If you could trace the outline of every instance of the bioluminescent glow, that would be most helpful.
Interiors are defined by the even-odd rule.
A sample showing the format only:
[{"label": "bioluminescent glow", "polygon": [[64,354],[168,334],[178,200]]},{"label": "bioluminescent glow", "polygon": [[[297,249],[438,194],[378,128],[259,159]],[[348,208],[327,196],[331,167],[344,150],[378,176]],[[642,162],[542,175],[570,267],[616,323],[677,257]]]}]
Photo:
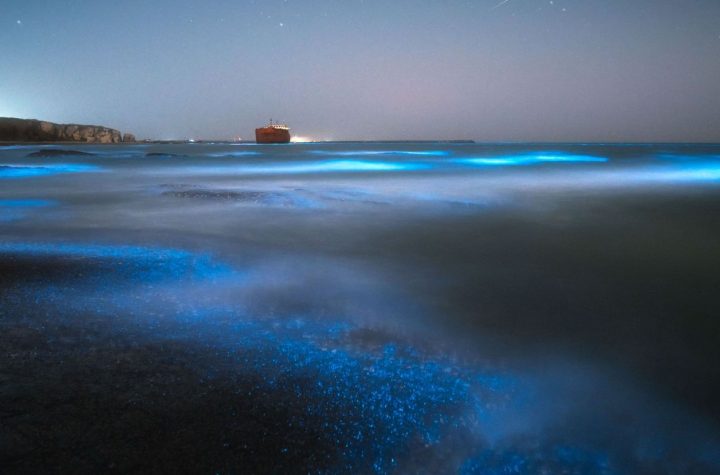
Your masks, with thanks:
[{"label": "bioluminescent glow", "polygon": [[278,163],[261,165],[221,166],[216,165],[186,168],[188,172],[200,174],[230,174],[253,175],[278,174],[305,174],[334,172],[339,173],[368,172],[393,172],[422,170],[430,168],[429,164],[420,163],[377,161],[345,160],[333,160],[328,161],[292,163]]},{"label": "bioluminescent glow", "polygon": [[532,156],[534,159],[541,162],[606,162],[609,160],[604,157],[600,157],[584,155],[575,155],[553,154],[540,154]]},{"label": "bioluminescent glow", "polygon": [[689,185],[695,183],[704,183],[709,184],[720,181],[720,162],[709,162],[692,160],[660,165],[646,165],[629,167],[624,170],[612,169],[591,174],[573,174],[573,176],[558,177],[553,180],[548,180],[544,186],[562,186],[601,187],[617,188],[633,184],[638,186],[673,185]]},{"label": "bioluminescent glow", "polygon": [[2,242],[0,246],[0,254],[7,254],[52,257],[61,257],[112,260],[122,272],[129,273],[145,281],[152,280],[160,280],[168,278],[181,279],[204,279],[221,276],[225,276],[233,272],[231,268],[214,260],[209,255],[195,254],[182,250],[167,248],[151,248],[122,245],[115,246],[111,245],[58,243]]},{"label": "bioluminescent glow", "polygon": [[696,154],[692,155],[676,153],[658,153],[654,157],[664,160],[673,161],[677,161],[688,162],[686,161],[705,162],[712,161],[716,162],[720,162],[720,155],[712,154]]},{"label": "bioluminescent glow", "polygon": [[58,164],[36,165],[30,165],[0,164],[0,179],[17,179],[56,175],[60,174],[83,173],[101,171],[100,167],[94,165],[76,164]]},{"label": "bioluminescent glow", "polygon": [[656,156],[665,162],[673,165],[671,169],[665,168],[653,168],[656,174],[663,179],[674,181],[715,181],[720,180],[720,155],[705,154],[701,155],[688,155],[663,153]]},{"label": "bioluminescent glow", "polygon": [[[169,294],[174,304],[163,308],[169,318],[178,307],[186,308],[184,312],[174,315],[179,325],[171,337],[177,339],[198,339],[220,351],[235,350],[242,358],[238,373],[258,375],[266,390],[283,394],[290,392],[308,401],[304,414],[296,415],[298,422],[322,414],[326,422],[322,430],[332,440],[342,440],[337,466],[345,471],[384,473],[396,466],[407,447],[418,439],[429,446],[442,443],[445,434],[460,427],[479,438],[480,423],[488,414],[473,414],[497,411],[512,403],[513,392],[523,387],[510,376],[477,370],[444,357],[429,357],[420,350],[397,342],[389,342],[371,351],[351,343],[359,328],[345,321],[303,318],[255,318],[238,316],[229,327],[220,322],[226,321],[212,303],[184,302],[181,295]],[[214,273],[217,266],[205,257],[174,249],[154,249],[130,246],[30,243],[0,243],[0,254],[23,255],[112,260],[115,270],[109,273],[103,269],[91,283],[102,298],[84,297],[85,304],[123,307],[129,314],[141,315],[148,302],[118,285],[118,279],[128,271],[132,278],[146,284],[161,281],[176,282],[190,275]],[[44,291],[32,288],[35,303],[50,302],[67,311],[77,310],[80,303],[68,302],[77,294],[51,285]],[[87,274],[93,274],[93,262],[87,262]],[[112,296],[103,296],[107,289],[116,288]],[[161,298],[164,294],[153,291],[153,299]],[[498,387],[499,379],[507,382]]]},{"label": "bioluminescent glow", "polygon": [[489,166],[509,166],[530,165],[544,163],[571,163],[575,162],[586,163],[600,163],[607,162],[608,158],[586,155],[579,155],[563,153],[543,153],[537,153],[492,157],[463,158],[454,160],[457,163],[468,165]]},{"label": "bioluminescent glow", "polygon": [[310,171],[349,172],[384,171],[404,171],[419,170],[429,168],[426,164],[408,163],[368,161],[350,160],[335,160],[337,161],[318,162],[313,164],[309,164],[302,170]]},{"label": "bioluminescent glow", "polygon": [[21,199],[17,200],[9,199],[0,199],[0,207],[15,208],[39,208],[44,207],[53,206],[57,204],[57,202],[51,200],[29,199]]},{"label": "bioluminescent glow", "polygon": [[528,448],[524,451],[520,449],[486,449],[465,461],[460,471],[460,475],[487,475],[559,473],[564,473],[582,475],[608,475],[621,473],[611,462],[606,453],[564,444],[558,444],[553,446]]},{"label": "bioluminescent glow", "polygon": [[324,151],[316,150],[311,152],[318,155],[339,156],[374,156],[378,155],[421,156],[433,156],[437,157],[442,156],[446,156],[451,153],[447,151],[437,150],[417,151],[395,150],[376,150],[340,151]]},{"label": "bioluminescent glow", "polygon": [[642,180],[678,182],[709,182],[720,181],[720,161],[714,162],[709,162],[700,161],[696,162],[683,162],[670,169],[663,168],[652,170],[643,176],[638,177]]},{"label": "bioluminescent glow", "polygon": [[[407,447],[417,440],[429,446],[442,444],[444,434],[462,427],[475,437],[480,437],[482,414],[471,414],[468,410],[491,412],[504,409],[512,404],[513,392],[523,387],[510,376],[477,371],[444,358],[427,358],[418,349],[395,343],[389,343],[373,351],[362,350],[346,344],[358,328],[343,322],[323,322],[298,318],[289,320],[247,321],[236,324],[234,329],[238,336],[232,344],[244,349],[243,368],[253,370],[275,391],[292,392],[308,400],[307,416],[322,414],[326,420],[324,429],[330,440],[342,441],[337,469],[350,473],[368,472],[386,473],[396,467]],[[509,380],[506,392],[498,393],[485,383],[499,379]],[[296,384],[297,379],[313,381],[306,385]]]},{"label": "bioluminescent glow", "polygon": [[[655,385],[655,333],[672,342],[673,334],[660,324],[648,340],[643,330],[661,317],[671,322],[678,303],[677,327],[694,331],[680,304],[708,296],[698,307],[712,304],[712,219],[720,176],[720,155],[707,145],[692,159],[657,160],[659,153],[681,149],[668,145],[653,150],[613,147],[542,145],[356,144],[264,147],[243,143],[235,160],[227,143],[152,146],[176,157],[133,153],[125,145],[100,147],[94,156],[79,160],[104,172],[31,182],[5,182],[0,188],[0,324],[21,330],[0,335],[30,335],[55,352],[44,359],[27,358],[38,387],[54,378],[47,366],[70,367],[64,350],[78,355],[71,369],[94,382],[93,357],[103,354],[102,369],[127,356],[127,373],[104,375],[90,396],[110,394],[98,408],[107,409],[111,425],[126,403],[122,385],[142,395],[130,420],[172,420],[194,432],[188,442],[215,456],[205,433],[229,434],[225,462],[232,463],[249,433],[269,456],[291,462],[289,471],[308,460],[302,472],[353,473],[585,474],[714,472],[719,466],[717,429],[689,399],[670,400]],[[684,373],[708,375],[697,363],[713,348],[695,352],[688,345],[666,369],[669,379],[684,381]],[[46,404],[32,385],[27,391],[19,375],[17,387],[25,400]],[[98,434],[104,425],[78,415],[82,433]],[[4,418],[19,435],[25,428],[25,414]],[[8,151],[0,160],[21,170],[20,153]],[[639,345],[653,357],[646,373],[635,350]],[[440,152],[445,146],[449,155],[412,156],[414,147]],[[24,401],[0,393],[0,402],[24,410]],[[27,169],[53,169],[53,159],[31,161]],[[41,428],[54,414],[38,407],[36,425]],[[641,304],[675,293],[667,306]],[[371,148],[399,148],[372,154]],[[633,236],[622,234],[631,222]],[[679,271],[689,278],[672,281]]]}]

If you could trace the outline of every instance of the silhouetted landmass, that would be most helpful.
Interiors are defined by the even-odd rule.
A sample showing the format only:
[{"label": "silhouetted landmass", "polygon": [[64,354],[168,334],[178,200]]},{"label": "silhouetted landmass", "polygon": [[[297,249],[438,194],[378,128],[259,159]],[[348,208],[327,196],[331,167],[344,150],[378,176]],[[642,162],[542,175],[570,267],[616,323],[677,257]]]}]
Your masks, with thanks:
[{"label": "silhouetted landmass", "polygon": [[127,133],[123,135],[120,131],[102,126],[74,124],[58,124],[50,122],[31,119],[7,118],[0,117],[0,141],[17,142],[61,142],[108,143],[135,142],[135,136]]}]

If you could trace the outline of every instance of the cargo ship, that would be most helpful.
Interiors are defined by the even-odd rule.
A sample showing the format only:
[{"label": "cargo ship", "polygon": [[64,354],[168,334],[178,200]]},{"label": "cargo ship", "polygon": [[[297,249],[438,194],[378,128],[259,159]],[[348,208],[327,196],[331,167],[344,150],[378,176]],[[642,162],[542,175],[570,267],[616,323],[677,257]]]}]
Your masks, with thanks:
[{"label": "cargo ship", "polygon": [[256,142],[260,144],[266,144],[289,143],[291,139],[289,127],[283,124],[273,123],[272,118],[267,126],[255,129],[256,138]]}]

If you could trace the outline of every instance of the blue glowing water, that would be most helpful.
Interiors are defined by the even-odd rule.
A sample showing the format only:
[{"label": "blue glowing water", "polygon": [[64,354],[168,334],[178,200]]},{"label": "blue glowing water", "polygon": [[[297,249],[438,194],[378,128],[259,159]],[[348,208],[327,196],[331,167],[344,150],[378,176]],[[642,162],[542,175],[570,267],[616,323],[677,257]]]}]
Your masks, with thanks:
[{"label": "blue glowing water", "polygon": [[462,164],[486,166],[507,166],[528,165],[544,163],[563,162],[567,163],[580,162],[607,162],[608,158],[602,157],[562,153],[563,152],[541,152],[529,154],[493,157],[471,158],[465,158],[457,159],[457,162]]},{"label": "blue glowing water", "polygon": [[17,208],[36,208],[50,206],[57,204],[53,201],[49,200],[42,200],[25,199],[21,200],[0,200],[0,207]]},{"label": "blue glowing water", "polygon": [[80,173],[90,172],[99,170],[98,167],[88,164],[62,164],[32,165],[0,164],[0,179],[10,179],[27,178],[45,176],[50,176],[59,174]]},{"label": "blue glowing water", "polygon": [[441,157],[450,155],[450,151],[438,150],[354,150],[350,151],[346,150],[337,150],[333,151],[323,150],[315,150],[311,152],[318,155],[333,156],[338,156],[359,157],[383,155],[396,156],[400,157],[405,156],[418,156]]},{"label": "blue glowing water", "polygon": [[[676,386],[712,391],[717,374],[697,362],[715,354],[720,338],[704,315],[712,310],[713,275],[720,260],[712,217],[720,194],[720,146],[619,145],[339,144],[268,146],[237,144],[76,146],[96,156],[28,159],[33,147],[0,147],[0,224],[0,262],[60,262],[81,270],[71,275],[23,280],[0,313],[6,321],[33,307],[78,329],[88,313],[112,321],[118,334],[138,325],[150,341],[198,344],[212,354],[228,354],[238,378],[256,378],[269,394],[290,394],[308,403],[287,424],[323,420],[319,429],[337,447],[330,473],[410,473],[517,474],[712,473],[720,471],[720,444],[712,405],[698,409],[693,394],[675,395]],[[669,370],[657,378],[658,360]],[[687,340],[674,337],[680,327]]]}]

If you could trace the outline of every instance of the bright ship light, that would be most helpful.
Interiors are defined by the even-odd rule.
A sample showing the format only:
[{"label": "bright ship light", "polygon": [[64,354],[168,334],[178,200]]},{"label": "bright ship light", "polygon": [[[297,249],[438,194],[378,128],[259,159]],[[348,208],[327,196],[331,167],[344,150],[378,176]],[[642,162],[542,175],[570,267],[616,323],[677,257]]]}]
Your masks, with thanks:
[{"label": "bright ship light", "polygon": [[305,143],[316,142],[316,140],[311,137],[301,136],[295,136],[291,137],[291,143]]}]

